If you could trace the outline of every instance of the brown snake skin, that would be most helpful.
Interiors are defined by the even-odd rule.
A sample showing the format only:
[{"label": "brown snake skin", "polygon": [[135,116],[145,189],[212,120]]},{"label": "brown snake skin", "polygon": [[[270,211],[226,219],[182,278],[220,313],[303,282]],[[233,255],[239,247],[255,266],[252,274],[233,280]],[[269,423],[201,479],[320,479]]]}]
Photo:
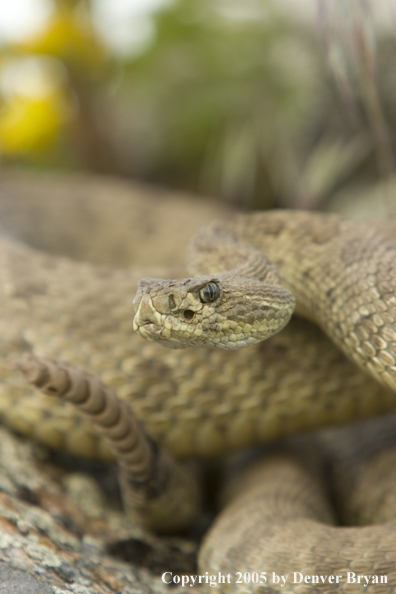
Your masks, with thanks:
[{"label": "brown snake skin", "polygon": [[[392,283],[393,247],[368,227],[362,227],[366,248],[358,248],[359,226],[331,217],[317,218],[313,231],[308,231],[296,213],[269,215],[271,239],[294,233],[300,253],[310,261],[334,239],[338,227],[344,224],[349,243],[337,252],[337,242],[333,242],[328,260],[318,258],[314,275],[306,270],[287,280],[299,303],[308,303],[313,285],[319,283],[340,320],[335,324],[329,317],[329,327],[336,342],[350,353],[350,346],[358,346],[351,357],[377,379],[371,379],[341,355],[326,337],[311,324],[295,318],[287,328],[267,342],[239,351],[192,349],[173,351],[145,342],[132,333],[132,304],[138,279],[147,273],[92,265],[43,254],[5,237],[0,242],[0,331],[3,355],[31,351],[61,358],[100,376],[103,382],[114,387],[120,397],[132,403],[135,414],[144,421],[147,432],[177,457],[206,456],[227,452],[321,425],[338,424],[396,409],[394,351],[385,344],[396,338],[392,325],[394,309]],[[392,592],[396,582],[396,549],[392,522],[375,528],[328,528],[319,523],[319,518],[330,518],[327,503],[321,502],[320,488],[302,466],[280,456],[279,463],[267,462],[252,477],[240,481],[246,487],[215,527],[201,554],[202,571],[259,571],[264,565],[267,571],[333,574],[349,570],[367,574],[388,575],[388,586],[355,584],[293,585],[278,589],[284,592]],[[64,448],[78,455],[109,458],[109,451],[87,420],[81,418],[70,406],[29,390],[4,360],[1,366],[0,410],[5,423],[56,448]],[[348,289],[341,294],[331,283],[340,257],[350,269],[343,277]],[[265,594],[278,590],[275,584],[239,587],[234,583],[217,591],[252,591]],[[270,247],[269,254],[278,264],[288,259],[287,253],[280,242],[274,259]],[[368,259],[367,275],[359,281],[359,257]],[[258,524],[267,517],[280,519],[280,533],[269,524]],[[311,307],[326,313],[329,305],[324,299]],[[290,520],[289,508],[299,510],[302,517]],[[273,539],[268,552],[263,542],[270,532]],[[255,487],[247,488],[263,474],[268,478]],[[364,322],[356,331],[356,310]],[[373,286],[372,279],[379,274],[380,282]],[[323,551],[316,562],[313,551]],[[366,290],[367,299],[361,297],[361,288]],[[282,548],[274,553],[274,541]],[[300,555],[290,561],[297,548]],[[5,200],[4,213],[11,209]],[[308,313],[306,304],[299,313]],[[341,310],[340,301],[348,308]]]}]

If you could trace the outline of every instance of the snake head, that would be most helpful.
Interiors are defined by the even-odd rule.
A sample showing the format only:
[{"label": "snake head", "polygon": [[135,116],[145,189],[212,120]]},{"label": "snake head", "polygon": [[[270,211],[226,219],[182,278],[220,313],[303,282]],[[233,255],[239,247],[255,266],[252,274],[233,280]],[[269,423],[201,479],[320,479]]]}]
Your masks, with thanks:
[{"label": "snake head", "polygon": [[243,277],[229,279],[226,275],[169,280],[147,278],[139,281],[138,290],[134,301],[135,315],[133,327],[141,336],[151,341],[155,340],[170,348],[183,348],[189,346],[214,347],[232,349],[246,347],[266,339],[281,330],[288,322],[293,312],[295,301],[290,292],[278,285],[269,285],[255,279]]}]

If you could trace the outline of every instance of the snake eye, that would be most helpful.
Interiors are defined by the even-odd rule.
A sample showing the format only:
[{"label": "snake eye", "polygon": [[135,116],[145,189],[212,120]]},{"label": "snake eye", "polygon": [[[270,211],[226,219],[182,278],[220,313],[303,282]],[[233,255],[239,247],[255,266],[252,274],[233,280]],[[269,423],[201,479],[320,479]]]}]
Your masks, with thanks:
[{"label": "snake eye", "polygon": [[199,291],[199,295],[201,302],[206,303],[212,302],[216,300],[219,296],[220,292],[218,285],[214,282],[211,282],[206,285]]}]

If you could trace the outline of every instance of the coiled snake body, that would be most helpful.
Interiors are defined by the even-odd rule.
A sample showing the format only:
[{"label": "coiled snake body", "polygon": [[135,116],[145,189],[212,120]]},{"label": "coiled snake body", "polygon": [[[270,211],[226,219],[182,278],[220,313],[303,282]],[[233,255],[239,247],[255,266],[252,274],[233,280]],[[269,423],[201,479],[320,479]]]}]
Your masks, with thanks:
[{"label": "coiled snake body", "polygon": [[[133,334],[133,300],[139,271],[103,267],[47,255],[5,238],[1,240],[0,261],[1,291],[1,333],[3,354],[31,351],[59,357],[99,375],[104,382],[114,387],[121,398],[131,401],[137,416],[144,421],[149,434],[176,456],[215,455],[325,424],[336,424],[396,408],[396,304],[395,247],[372,227],[344,221],[336,216],[285,211],[232,217],[211,226],[194,240],[190,269],[199,281],[170,281],[172,299],[154,279],[142,282],[135,306],[138,312],[135,327],[143,334],[173,343],[187,337],[187,343],[207,342],[208,329],[219,336],[221,319],[214,310],[216,299],[222,299],[222,314],[234,308],[237,315],[225,324],[227,338],[216,341],[228,350],[166,350]],[[276,462],[264,462],[247,472],[244,491],[239,493],[216,525],[203,548],[201,559],[203,570],[253,572],[265,569],[279,573],[340,574],[350,571],[388,576],[385,592],[392,592],[396,578],[396,551],[392,511],[382,515],[383,526],[351,529],[330,528],[318,523],[331,515],[318,486],[306,469],[281,455]],[[0,407],[5,422],[49,444],[88,456],[109,457],[109,451],[88,423],[70,408],[49,397],[32,395],[4,362],[1,371]],[[276,331],[290,318],[293,294],[296,299],[298,313],[315,320],[361,370],[344,358],[314,326],[297,318],[271,340],[252,346],[264,324],[242,318],[248,301],[257,313],[264,302],[264,314],[281,322],[270,329]],[[289,583],[285,592],[357,591],[344,583],[315,585]],[[252,592],[275,592],[276,584],[251,586]],[[238,287],[243,304],[230,295],[229,282]],[[255,292],[262,280],[271,287],[256,299]],[[220,591],[239,591],[236,583],[219,587]],[[241,289],[245,275],[254,293]],[[389,480],[393,461],[382,474]],[[165,321],[166,333],[157,327]],[[234,345],[250,347],[233,351]],[[373,584],[363,591],[377,591]],[[234,299],[230,308],[223,304]],[[260,259],[264,252],[270,261]],[[275,306],[268,301],[275,296]]]}]

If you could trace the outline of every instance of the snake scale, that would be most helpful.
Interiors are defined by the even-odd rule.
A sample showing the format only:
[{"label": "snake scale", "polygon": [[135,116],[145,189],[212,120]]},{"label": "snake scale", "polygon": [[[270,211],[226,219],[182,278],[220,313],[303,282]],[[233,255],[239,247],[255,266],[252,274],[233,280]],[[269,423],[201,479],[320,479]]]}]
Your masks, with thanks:
[{"label": "snake scale", "polygon": [[[193,333],[201,342],[205,332],[186,332],[184,324],[194,324],[200,310],[228,292],[223,282],[244,274],[251,281],[257,271],[277,287],[281,282],[296,299],[297,312],[317,322],[354,363],[345,358],[326,336],[310,322],[296,318],[270,340],[238,350],[228,348],[250,340],[229,325],[226,349],[164,349],[155,342],[143,342],[133,331],[133,304],[138,278],[148,275],[146,270],[129,268],[120,248],[114,250],[115,258],[124,268],[109,266],[108,253],[102,264],[79,261],[44,253],[10,237],[10,227],[32,226],[32,211],[53,237],[62,235],[66,217],[58,217],[59,230],[42,216],[43,200],[21,207],[23,200],[8,200],[6,195],[0,207],[5,232],[0,245],[1,310],[0,329],[3,355],[33,352],[60,358],[97,375],[124,400],[129,401],[149,435],[176,457],[217,455],[323,425],[334,425],[396,409],[396,356],[395,250],[385,234],[372,226],[343,221],[336,216],[282,211],[255,215],[229,216],[197,236],[191,262],[192,273],[205,277],[191,286],[194,299],[185,295],[179,299],[180,283],[171,280],[172,300],[161,298],[157,281],[143,281],[135,306],[138,311],[144,295],[154,287],[154,303],[161,309],[159,318],[175,310],[184,317],[174,325],[191,339]],[[213,571],[258,571],[258,565],[283,573],[298,572],[337,574],[350,570],[388,575],[385,592],[393,592],[396,576],[396,547],[393,540],[394,527],[392,515],[382,515],[383,526],[351,529],[325,526],[331,515],[318,482],[305,467],[282,454],[275,461],[256,462],[236,488],[237,494],[212,530],[201,551],[201,568]],[[110,451],[88,422],[67,404],[29,390],[5,361],[1,368],[0,410],[5,423],[55,448],[64,448],[79,455],[109,459]],[[287,592],[361,591],[361,584],[302,585],[288,585]],[[218,591],[250,591],[266,593],[277,591],[276,585],[240,586],[231,583]],[[87,200],[81,207],[85,226],[99,210]],[[180,270],[149,270],[151,277],[181,277]],[[144,333],[157,314],[142,308]],[[243,324],[245,331],[257,331],[252,318]],[[123,209],[137,210],[139,206],[121,200]],[[105,235],[97,214],[95,232]],[[262,263],[257,254],[264,252],[271,259]],[[392,462],[382,474],[389,481]],[[274,314],[265,294],[265,309]],[[217,333],[220,318],[211,318]],[[247,243],[253,247],[253,257],[247,254]],[[78,241],[70,241],[72,256]],[[378,591],[370,584],[364,591]]]}]

